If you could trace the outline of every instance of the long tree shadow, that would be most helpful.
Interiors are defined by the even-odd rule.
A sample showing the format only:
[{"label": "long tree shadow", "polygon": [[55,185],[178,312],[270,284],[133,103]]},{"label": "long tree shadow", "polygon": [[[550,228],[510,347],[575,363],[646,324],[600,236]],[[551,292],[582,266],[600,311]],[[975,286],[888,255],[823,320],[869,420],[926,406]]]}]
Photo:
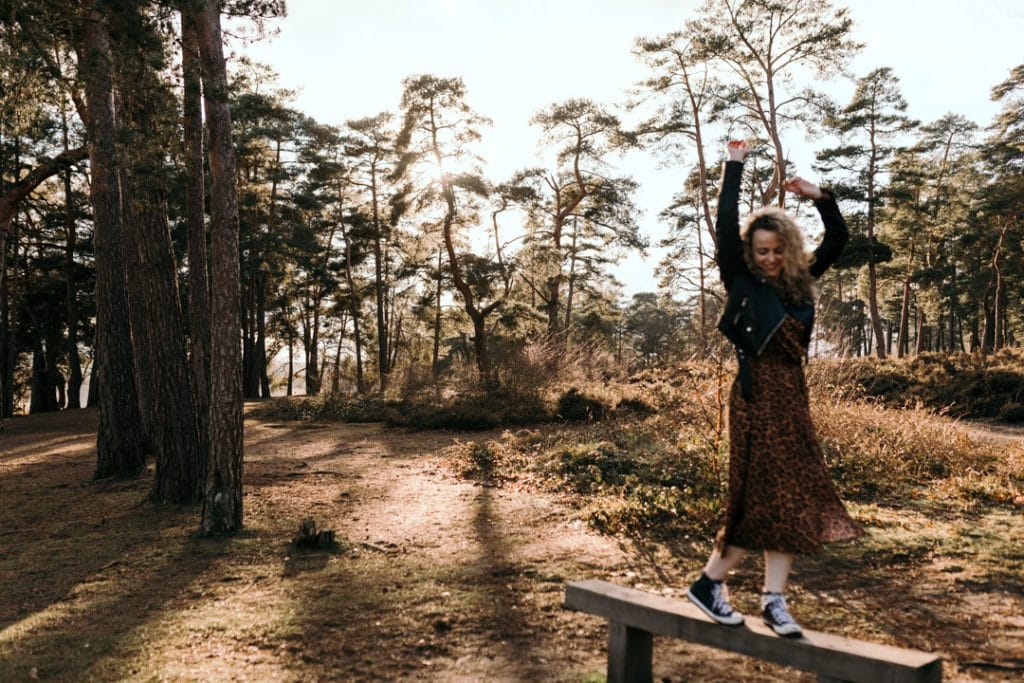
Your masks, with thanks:
[{"label": "long tree shadow", "polygon": [[[288,486],[293,496],[318,509],[324,520],[336,519],[350,536],[338,538],[343,546],[331,554],[289,551],[282,567],[294,626],[282,651],[293,669],[327,671],[344,680],[402,680],[427,677],[439,666],[460,671],[462,676],[488,678],[487,671],[502,671],[503,680],[547,680],[551,675],[534,653],[540,626],[528,616],[529,570],[517,556],[515,534],[508,528],[496,490],[484,482],[446,481],[422,461],[425,449],[455,440],[455,435],[423,437],[411,434],[388,447],[375,443],[336,443],[333,450],[311,457],[302,454],[303,469],[336,475],[332,480],[324,474],[274,482],[295,462],[273,462],[260,477],[264,487]],[[345,483],[346,491],[324,498],[322,484]],[[291,501],[279,502],[272,516],[279,517],[284,508],[296,509]],[[370,470],[390,469],[396,476],[371,476]],[[409,466],[415,470],[410,478],[398,474]],[[458,548],[449,547],[446,539],[457,538]],[[362,527],[370,543],[357,538]],[[469,666],[473,673],[463,673],[462,666]]]},{"label": "long tree shadow", "polygon": [[477,560],[466,567],[466,579],[478,587],[480,604],[480,621],[479,626],[491,644],[510,665],[516,667],[521,680],[538,680],[544,676],[537,669],[532,655],[538,634],[525,617],[526,611],[520,603],[523,587],[519,584],[525,569],[515,555],[512,538],[495,501],[494,494],[496,489],[490,486],[485,472],[484,483],[477,496],[473,524],[478,551]]},{"label": "long tree shadow", "polygon": [[149,477],[121,480],[91,481],[95,460],[95,411],[69,412],[13,420],[14,428],[3,436],[23,458],[15,464],[0,464],[3,521],[0,531],[0,623],[0,680],[24,680],[37,677],[44,680],[119,679],[132,675],[123,665],[146,660],[149,652],[144,632],[174,607],[186,608],[197,597],[188,589],[222,557],[251,542],[247,532],[228,539],[197,540],[190,537],[197,525],[199,509],[191,506],[153,506],[145,501],[151,482]]},{"label": "long tree shadow", "polygon": [[[149,481],[135,480],[68,486],[59,496],[37,497],[21,511],[30,534],[6,536],[3,541],[0,593],[9,597],[0,608],[0,680],[25,679],[31,675],[46,679],[77,680],[94,675],[105,658],[117,651],[120,661],[130,661],[124,651],[138,650],[142,656],[143,642],[132,642],[131,633],[159,613],[168,602],[179,598],[183,590],[208,568],[212,561],[231,547],[233,541],[222,541],[216,551],[210,542],[190,540],[186,532],[195,525],[196,509],[182,506],[157,507],[139,503],[148,489]],[[126,674],[122,671],[111,671],[111,679]]]}]

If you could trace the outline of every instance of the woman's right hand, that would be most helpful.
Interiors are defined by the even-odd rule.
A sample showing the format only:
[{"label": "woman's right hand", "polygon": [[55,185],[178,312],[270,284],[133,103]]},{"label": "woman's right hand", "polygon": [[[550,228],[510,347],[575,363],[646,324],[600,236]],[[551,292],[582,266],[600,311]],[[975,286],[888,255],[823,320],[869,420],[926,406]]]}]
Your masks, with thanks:
[{"label": "woman's right hand", "polygon": [[727,153],[730,161],[738,161],[743,162],[751,150],[746,140],[730,140],[727,144]]}]

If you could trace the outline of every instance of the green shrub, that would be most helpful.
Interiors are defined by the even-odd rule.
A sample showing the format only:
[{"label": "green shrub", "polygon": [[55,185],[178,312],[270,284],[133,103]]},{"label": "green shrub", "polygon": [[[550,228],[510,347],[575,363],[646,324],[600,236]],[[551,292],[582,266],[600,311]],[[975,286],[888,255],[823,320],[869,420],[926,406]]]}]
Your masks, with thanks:
[{"label": "green shrub", "polygon": [[253,417],[265,420],[290,420],[294,421],[315,420],[346,422],[386,422],[398,402],[384,400],[380,397],[342,396],[321,395],[316,396],[281,397],[269,399],[254,406],[250,412]]},{"label": "green shrub", "polygon": [[614,412],[618,414],[629,415],[634,415],[642,417],[656,413],[657,409],[648,403],[640,399],[629,398],[625,398],[616,405]]},{"label": "green shrub", "polygon": [[429,394],[406,400],[387,400],[378,396],[327,396],[274,398],[256,405],[250,412],[252,416],[266,420],[304,420],[350,422],[384,422],[391,426],[400,426],[416,429],[486,430],[498,427],[532,424],[552,419],[550,412],[541,397],[512,395],[498,391],[441,399]]},{"label": "green shrub", "polygon": [[463,396],[445,401],[432,402],[428,399],[402,402],[400,409],[388,415],[388,424],[416,429],[445,429],[475,431],[494,429],[500,426],[511,426],[537,423],[551,418],[543,401],[538,397],[511,396],[500,392]]},{"label": "green shrub", "polygon": [[997,420],[1008,423],[1017,423],[1024,422],[1024,404],[1016,402],[1005,403],[1001,408],[999,412],[996,416]]},{"label": "green shrub", "polygon": [[709,498],[694,496],[691,490],[640,483],[625,490],[621,504],[595,510],[590,513],[590,522],[598,529],[605,532],[620,533],[634,537],[640,536],[654,540],[672,540],[695,534],[709,537],[720,524],[722,497]]},{"label": "green shrub", "polygon": [[635,463],[613,443],[605,441],[594,443],[584,443],[563,448],[559,455],[558,472],[574,491],[581,493],[588,493],[596,490],[605,485],[621,484],[625,476],[635,471]]},{"label": "green shrub", "polygon": [[838,360],[817,360],[809,366],[808,379],[813,386],[837,397],[851,398],[864,397],[875,398],[892,407],[920,407],[956,417],[1005,419],[999,415],[1014,415],[1011,405],[1024,403],[1024,360],[1019,351],[1007,350],[994,355],[928,353],[905,359],[886,359],[862,358]]},{"label": "green shrub", "polygon": [[557,414],[561,419],[572,422],[579,421],[597,421],[603,418],[607,410],[605,404],[595,397],[580,392],[575,388],[571,388],[560,396],[558,400]]}]

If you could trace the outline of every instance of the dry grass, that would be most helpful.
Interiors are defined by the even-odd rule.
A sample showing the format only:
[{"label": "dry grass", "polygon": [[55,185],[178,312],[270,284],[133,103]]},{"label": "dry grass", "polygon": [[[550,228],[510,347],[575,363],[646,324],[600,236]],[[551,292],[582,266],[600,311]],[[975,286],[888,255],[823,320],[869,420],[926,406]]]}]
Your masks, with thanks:
[{"label": "dry grass", "polygon": [[[922,409],[892,409],[866,400],[850,401],[815,401],[812,411],[828,464],[843,496],[862,500],[884,500],[915,495],[923,491],[934,491],[946,499],[950,493],[957,493],[952,500],[962,507],[993,502],[1010,503],[1019,495],[1020,480],[1010,476],[1005,467],[1006,449],[999,443],[982,440],[973,436],[952,418],[935,415]],[[950,485],[953,481],[962,482],[969,480],[988,480],[1000,490],[995,495],[973,496],[970,487]]]},{"label": "dry grass", "polygon": [[871,357],[840,360],[819,360],[810,365],[809,379],[811,384],[832,394],[838,393],[847,398],[866,397],[875,399],[893,407],[919,407],[935,412],[963,418],[986,418],[1009,422],[1024,422],[1024,352],[1020,349],[1005,349],[992,355],[970,354],[923,354],[908,358],[879,360]]}]

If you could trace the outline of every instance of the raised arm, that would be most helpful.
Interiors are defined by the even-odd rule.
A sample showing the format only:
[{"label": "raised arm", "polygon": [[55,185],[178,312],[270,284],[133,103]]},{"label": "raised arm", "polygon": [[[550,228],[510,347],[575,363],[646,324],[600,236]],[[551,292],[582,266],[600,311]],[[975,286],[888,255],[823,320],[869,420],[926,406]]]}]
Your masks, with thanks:
[{"label": "raised arm", "polygon": [[798,195],[812,199],[822,219],[825,229],[824,237],[814,252],[814,257],[809,269],[813,277],[818,278],[838,259],[849,238],[848,228],[839,210],[833,193],[829,190],[821,188],[815,184],[799,177],[795,177],[785,182],[786,189]]},{"label": "raised arm", "polygon": [[749,152],[749,147],[744,140],[729,141],[727,147],[728,159],[725,164],[724,172],[719,194],[716,222],[716,258],[723,283],[729,288],[737,271],[743,267],[742,246],[739,231],[738,201],[744,161]]}]

